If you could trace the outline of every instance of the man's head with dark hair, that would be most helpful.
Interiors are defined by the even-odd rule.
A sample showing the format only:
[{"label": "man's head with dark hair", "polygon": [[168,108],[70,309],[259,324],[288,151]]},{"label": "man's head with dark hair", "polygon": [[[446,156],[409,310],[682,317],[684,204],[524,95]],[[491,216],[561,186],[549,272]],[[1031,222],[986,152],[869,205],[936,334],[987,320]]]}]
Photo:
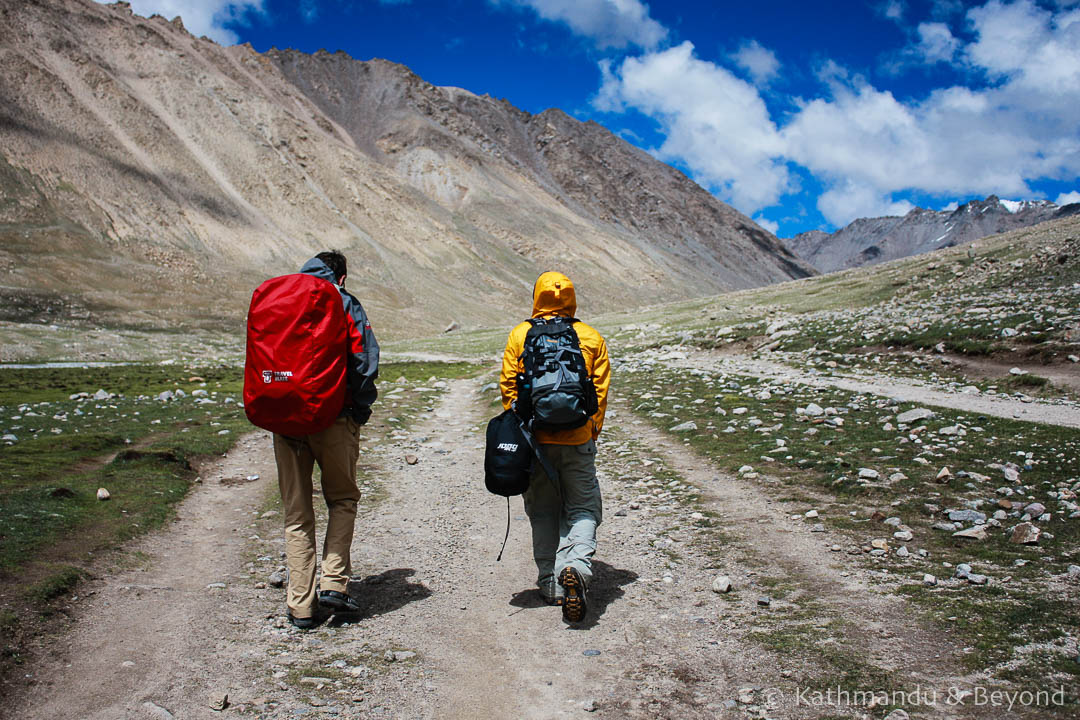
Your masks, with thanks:
[{"label": "man's head with dark hair", "polygon": [[322,261],[333,273],[335,277],[335,281],[340,284],[347,275],[347,265],[345,256],[339,251],[333,250],[318,253],[315,257]]}]

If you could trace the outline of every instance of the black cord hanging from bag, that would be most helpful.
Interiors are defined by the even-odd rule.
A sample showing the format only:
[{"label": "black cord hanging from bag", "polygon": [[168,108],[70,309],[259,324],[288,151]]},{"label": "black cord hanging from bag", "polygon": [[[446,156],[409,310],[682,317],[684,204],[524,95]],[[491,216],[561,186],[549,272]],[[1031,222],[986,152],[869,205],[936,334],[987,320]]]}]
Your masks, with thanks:
[{"label": "black cord hanging from bag", "polygon": [[497,562],[501,560],[508,538],[510,527],[511,514],[510,513],[510,501],[507,495],[507,518],[506,531],[499,554],[497,558]]}]

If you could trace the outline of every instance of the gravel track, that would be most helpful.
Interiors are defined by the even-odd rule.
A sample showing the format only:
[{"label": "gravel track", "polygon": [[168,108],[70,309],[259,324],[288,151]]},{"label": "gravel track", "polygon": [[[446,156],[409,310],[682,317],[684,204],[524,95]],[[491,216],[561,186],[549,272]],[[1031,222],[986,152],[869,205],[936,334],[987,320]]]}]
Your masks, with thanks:
[{"label": "gravel track", "polygon": [[[193,490],[172,526],[132,547],[146,554],[148,566],[102,579],[79,609],[75,629],[37,663],[31,689],[0,716],[16,718],[220,718],[225,716],[384,718],[550,718],[554,717],[673,718],[753,717],[757,709],[774,717],[821,717],[822,709],[795,705],[797,684],[815,679],[814,657],[765,651],[750,635],[813,599],[813,623],[842,619],[849,631],[829,639],[879,667],[936,688],[951,684],[956,647],[907,616],[902,601],[874,589],[857,563],[829,550],[832,533],[811,535],[759,486],[727,476],[671,438],[636,419],[616,400],[601,444],[599,470],[605,505],[589,619],[578,628],[563,625],[558,609],[541,605],[533,589],[534,567],[520,498],[511,499],[512,529],[504,560],[494,562],[504,529],[506,504],[482,489],[483,426],[492,411],[476,380],[455,380],[432,411],[402,440],[383,442],[361,456],[362,477],[376,479],[384,497],[361,504],[353,550],[354,594],[366,608],[360,618],[302,633],[284,623],[284,592],[259,583],[280,561],[280,517],[257,520],[275,476],[268,434],[258,432],[244,438],[228,456],[201,470],[206,482]],[[780,575],[796,589],[764,610],[756,602],[769,592],[761,578]],[[680,488],[645,481],[660,466],[679,473]],[[733,578],[736,590],[725,597],[710,591],[711,580],[720,572]],[[211,694],[226,692],[231,700],[224,714],[209,709]],[[218,480],[260,474],[259,482],[235,484]],[[383,658],[387,652],[416,653],[391,663]],[[943,706],[921,717],[952,717]],[[703,523],[698,510],[716,514]]]},{"label": "gravel track", "polygon": [[947,392],[924,383],[882,375],[872,378],[839,374],[823,375],[815,371],[801,370],[780,362],[746,356],[732,356],[709,351],[688,352],[686,358],[669,361],[679,367],[752,375],[760,378],[792,382],[815,387],[833,387],[844,390],[893,398],[898,401],[946,408],[984,415],[1080,429],[1080,407],[1074,404],[1053,404],[1038,401],[1024,402],[1014,398],[957,392]]}]

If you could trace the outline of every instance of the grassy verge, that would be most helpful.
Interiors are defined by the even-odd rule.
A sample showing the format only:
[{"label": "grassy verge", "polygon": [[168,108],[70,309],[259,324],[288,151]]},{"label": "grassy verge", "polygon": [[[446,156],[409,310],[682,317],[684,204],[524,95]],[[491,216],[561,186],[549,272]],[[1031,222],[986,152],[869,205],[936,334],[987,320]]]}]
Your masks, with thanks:
[{"label": "grassy verge", "polygon": [[[902,427],[896,416],[912,407],[884,398],[729,375],[653,367],[619,369],[620,393],[633,398],[634,412],[666,431],[691,421],[696,427],[673,433],[721,467],[750,480],[762,479],[763,492],[791,503],[793,512],[819,511],[820,522],[845,533],[883,584],[897,587],[933,616],[967,618],[949,625],[973,645],[965,657],[972,670],[987,670],[1003,679],[1054,677],[1075,684],[1080,676],[1080,664],[1068,657],[1080,635],[1080,604],[1075,580],[1067,581],[1069,565],[1080,564],[1080,519],[1072,517],[1080,484],[1080,440],[1074,431],[946,411]],[[1011,543],[1009,529],[1022,521],[1023,507],[1038,500],[1053,517],[1039,523],[1045,533],[1037,546]],[[989,534],[985,540],[966,540],[952,535],[969,521],[948,531],[934,528],[948,521],[947,510],[981,511]],[[951,575],[960,562],[989,577],[988,585],[979,587]],[[923,574],[941,576],[936,588],[922,588]],[[873,554],[873,539],[887,542],[887,551]],[[1006,470],[1018,472],[1016,481],[1008,481]],[[1041,656],[1031,645],[1046,646]],[[910,540],[895,534],[910,531]]]}]

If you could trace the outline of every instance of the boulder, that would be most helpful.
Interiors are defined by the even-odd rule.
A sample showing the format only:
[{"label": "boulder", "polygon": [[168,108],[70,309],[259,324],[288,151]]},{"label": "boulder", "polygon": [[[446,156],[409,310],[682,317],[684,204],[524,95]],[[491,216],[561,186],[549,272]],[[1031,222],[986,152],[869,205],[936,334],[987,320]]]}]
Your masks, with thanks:
[{"label": "boulder", "polygon": [[901,424],[909,424],[933,417],[935,413],[931,410],[924,408],[917,408],[898,414],[896,418],[897,422]]},{"label": "boulder", "polygon": [[1038,544],[1041,531],[1038,527],[1029,522],[1018,524],[1014,529],[1010,539],[1011,543],[1030,545]]},{"label": "boulder", "polygon": [[954,537],[977,540],[985,540],[987,537],[987,532],[984,525],[978,525],[967,529],[955,532],[951,535]]}]

